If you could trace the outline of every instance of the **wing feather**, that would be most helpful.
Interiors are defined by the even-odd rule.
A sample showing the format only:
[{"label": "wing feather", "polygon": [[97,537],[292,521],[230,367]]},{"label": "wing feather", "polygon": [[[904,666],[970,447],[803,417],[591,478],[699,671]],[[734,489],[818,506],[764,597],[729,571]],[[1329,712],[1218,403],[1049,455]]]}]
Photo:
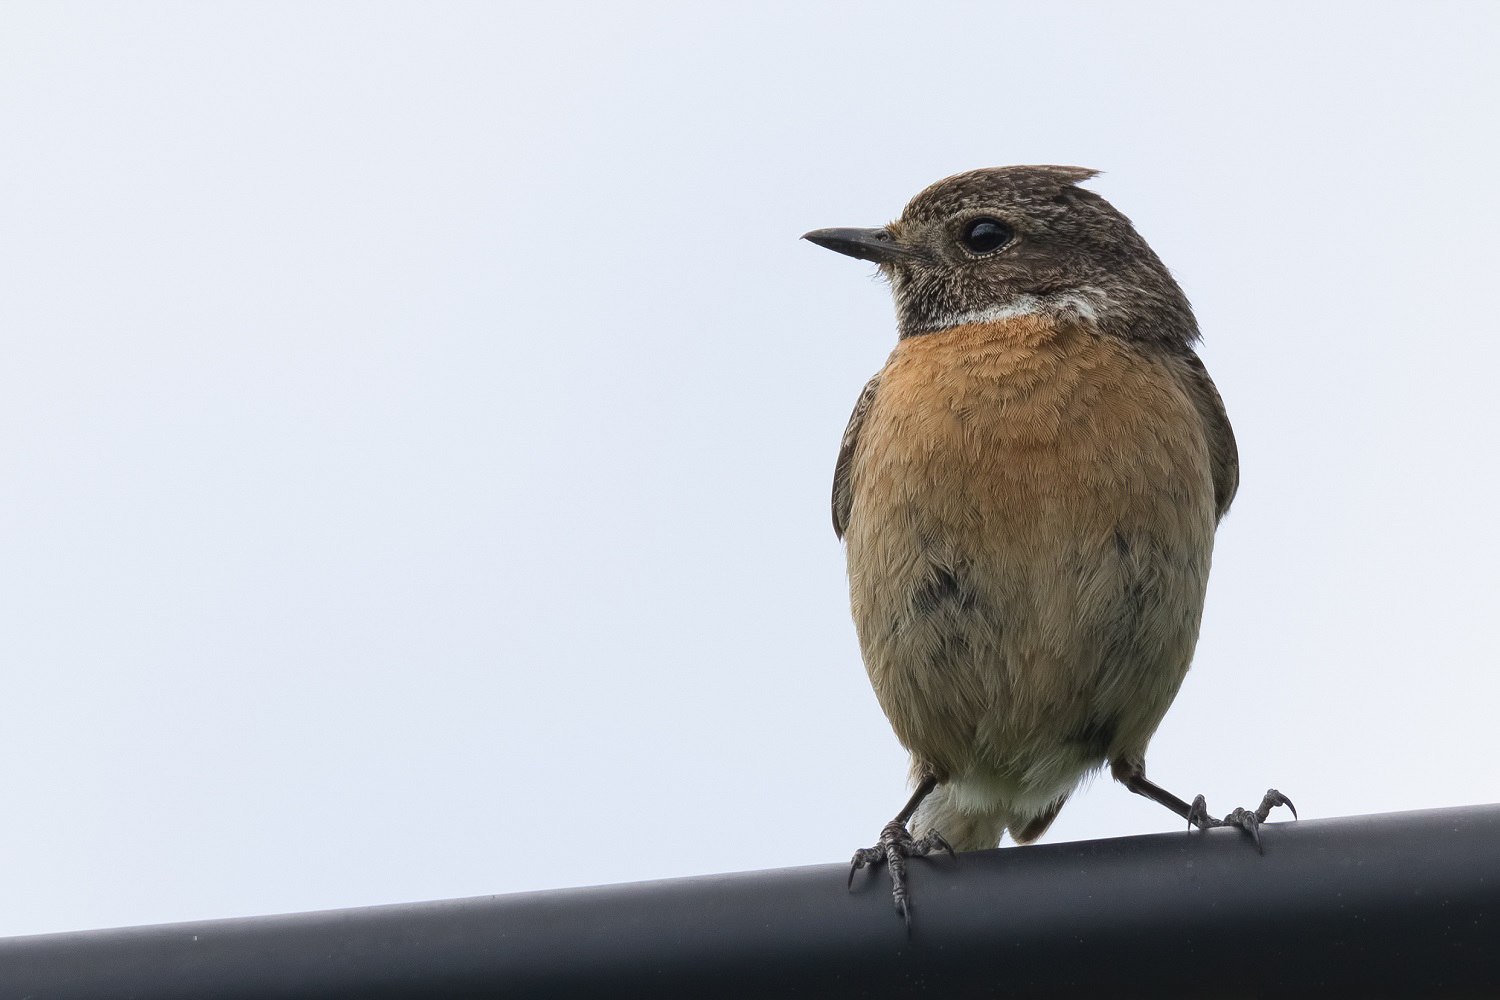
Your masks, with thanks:
[{"label": "wing feather", "polygon": [[1194,352],[1188,351],[1183,360],[1183,387],[1201,417],[1209,449],[1216,502],[1216,517],[1220,519],[1225,515],[1237,491],[1239,483],[1239,465],[1236,441],[1221,397],[1202,362]]},{"label": "wing feather", "polygon": [[847,528],[853,501],[851,474],[861,428],[866,415],[876,396],[880,379],[878,374],[867,383],[857,400],[842,439],[835,466],[832,493],[832,516],[835,533],[841,540]]}]

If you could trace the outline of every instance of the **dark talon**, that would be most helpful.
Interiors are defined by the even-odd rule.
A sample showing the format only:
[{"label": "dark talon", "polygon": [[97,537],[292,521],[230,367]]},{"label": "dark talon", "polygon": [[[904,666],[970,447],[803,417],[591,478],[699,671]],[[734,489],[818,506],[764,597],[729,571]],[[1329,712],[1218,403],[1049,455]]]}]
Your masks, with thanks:
[{"label": "dark talon", "polygon": [[1191,805],[1187,818],[1189,830],[1196,826],[1204,831],[1220,824],[1208,815],[1205,796],[1201,794],[1195,797]]},{"label": "dark talon", "polygon": [[1208,815],[1205,797],[1201,795],[1195,797],[1188,811],[1189,827],[1196,826],[1203,831],[1222,826],[1235,826],[1249,835],[1259,853],[1264,854],[1259,827],[1268,820],[1271,810],[1278,806],[1287,806],[1297,816],[1295,808],[1287,797],[1275,789],[1269,789],[1256,810],[1250,811],[1240,806],[1220,820]]},{"label": "dark talon", "polygon": [[1205,796],[1197,795],[1190,804],[1145,778],[1143,762],[1126,759],[1111,765],[1116,778],[1134,793],[1147,797],[1186,819],[1190,830],[1194,827],[1205,830],[1232,824],[1250,835],[1258,851],[1263,852],[1259,830],[1260,825],[1266,822],[1272,809],[1285,804],[1297,819],[1298,814],[1290,799],[1274,788],[1268,789],[1259,806],[1253,813],[1240,807],[1221,820],[1209,816]]},{"label": "dark talon", "polygon": [[913,837],[902,822],[894,821],[883,827],[878,845],[856,851],[852,860],[847,886],[851,888],[855,872],[868,865],[872,866],[883,859],[886,863],[892,884],[892,898],[896,911],[903,919],[910,933],[911,920],[906,859],[912,857],[924,857],[939,849],[947,852],[956,862],[957,858],[953,848],[938,831],[929,831],[919,839]]},{"label": "dark talon", "polygon": [[883,828],[877,845],[856,851],[853,857],[847,886],[852,889],[852,880],[855,872],[882,859],[886,860],[892,884],[893,903],[906,924],[908,938],[911,934],[911,919],[906,882],[906,857],[924,857],[937,848],[945,850],[957,861],[953,848],[937,830],[930,830],[919,840],[913,838],[906,826],[922,801],[937,785],[937,778],[930,773],[923,776],[909,801],[896,818]]},{"label": "dark talon", "polygon": [[1256,814],[1241,807],[1233,810],[1223,821],[1224,825],[1232,825],[1249,834],[1258,852],[1264,854],[1259,832],[1260,820]]},{"label": "dark talon", "polygon": [[848,889],[852,890],[852,883],[855,873],[864,867],[881,859],[883,855],[879,848],[867,848],[856,851],[851,862],[851,867],[846,885]]},{"label": "dark talon", "polygon": [[1257,817],[1263,822],[1267,819],[1271,810],[1277,806],[1286,806],[1293,814],[1295,820],[1299,818],[1296,808],[1290,799],[1277,790],[1273,788],[1268,789],[1256,813]]}]

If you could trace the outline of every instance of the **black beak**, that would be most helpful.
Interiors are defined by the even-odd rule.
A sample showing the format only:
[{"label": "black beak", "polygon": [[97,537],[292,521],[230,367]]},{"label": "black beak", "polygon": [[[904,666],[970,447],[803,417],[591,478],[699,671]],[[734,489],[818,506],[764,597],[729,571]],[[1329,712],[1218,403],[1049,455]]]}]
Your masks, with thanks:
[{"label": "black beak", "polygon": [[864,229],[854,228],[831,228],[816,230],[806,233],[802,238],[818,245],[855,258],[880,263],[893,263],[920,257],[919,253],[896,242],[888,230],[881,228]]}]

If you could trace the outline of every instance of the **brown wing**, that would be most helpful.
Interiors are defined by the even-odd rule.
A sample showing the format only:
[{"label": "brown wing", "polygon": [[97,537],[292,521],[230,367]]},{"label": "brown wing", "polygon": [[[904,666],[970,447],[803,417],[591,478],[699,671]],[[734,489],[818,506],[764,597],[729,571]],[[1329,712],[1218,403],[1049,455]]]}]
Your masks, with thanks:
[{"label": "brown wing", "polygon": [[851,475],[854,457],[862,424],[866,414],[876,395],[879,383],[878,373],[866,385],[858,398],[843,436],[835,466],[832,493],[832,516],[835,533],[841,540],[847,527],[853,501]]},{"label": "brown wing", "polygon": [[1239,485],[1239,473],[1237,445],[1223,402],[1203,363],[1194,352],[1189,351],[1183,359],[1183,386],[1201,417],[1208,442],[1216,500],[1216,516],[1221,519],[1229,508]]}]

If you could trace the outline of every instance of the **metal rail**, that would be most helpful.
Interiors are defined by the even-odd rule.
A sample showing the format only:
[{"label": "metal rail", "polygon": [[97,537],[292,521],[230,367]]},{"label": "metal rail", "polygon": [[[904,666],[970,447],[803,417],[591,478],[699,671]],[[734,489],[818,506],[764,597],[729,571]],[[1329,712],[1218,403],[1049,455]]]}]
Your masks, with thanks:
[{"label": "metal rail", "polygon": [[1276,824],[1265,827],[1263,856],[1237,831],[1184,832],[981,852],[912,863],[914,929],[910,939],[892,908],[883,871],[861,872],[847,893],[843,864],[415,904],[0,939],[0,1000],[232,998],[688,997],[1085,996],[1500,996],[1500,804],[1488,806]]}]

